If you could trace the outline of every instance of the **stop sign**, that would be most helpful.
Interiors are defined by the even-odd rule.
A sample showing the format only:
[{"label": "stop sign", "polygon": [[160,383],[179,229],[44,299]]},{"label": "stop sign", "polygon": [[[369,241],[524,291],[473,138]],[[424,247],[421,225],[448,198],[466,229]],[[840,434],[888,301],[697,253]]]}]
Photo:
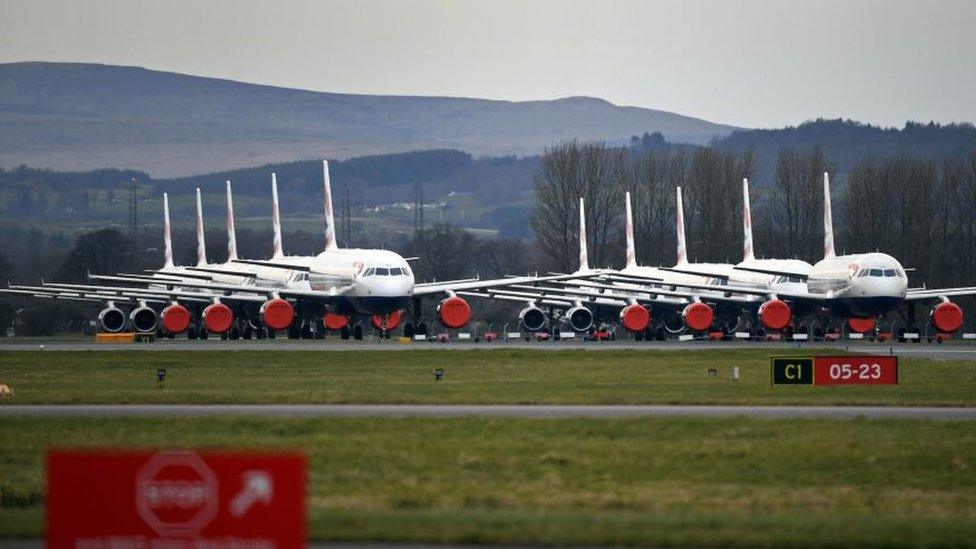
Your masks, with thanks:
[{"label": "stop sign", "polygon": [[219,548],[297,548],[306,546],[305,490],[307,477],[307,460],[302,454],[290,452],[168,451],[109,449],[49,450],[47,462],[47,490],[45,524],[47,547],[84,547],[90,549],[110,549],[114,547],[184,549],[208,547]]},{"label": "stop sign", "polygon": [[138,473],[136,480],[136,508],[141,518],[161,536],[194,536],[215,518],[218,510],[218,484],[215,474],[197,454],[185,452],[161,452],[154,455]]}]

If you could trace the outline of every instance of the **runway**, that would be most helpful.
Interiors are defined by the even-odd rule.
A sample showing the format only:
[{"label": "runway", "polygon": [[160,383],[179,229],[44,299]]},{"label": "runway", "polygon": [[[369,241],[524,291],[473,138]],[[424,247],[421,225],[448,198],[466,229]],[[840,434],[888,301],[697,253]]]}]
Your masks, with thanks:
[{"label": "runway", "polygon": [[413,404],[373,405],[340,404],[334,405],[0,405],[0,417],[64,418],[69,417],[203,417],[229,416],[315,418],[322,417],[448,418],[471,417],[545,418],[595,418],[600,419],[654,417],[745,417],[775,419],[803,418],[810,419],[849,419],[858,418],[881,419],[976,420],[976,408],[956,407],[760,406],[610,405],[419,405]]},{"label": "runway", "polygon": [[150,343],[97,343],[89,341],[59,341],[0,343],[0,351],[136,351],[159,352],[202,351],[324,351],[346,352],[377,351],[402,352],[429,350],[449,350],[454,351],[508,349],[551,351],[574,350],[591,351],[628,350],[663,351],[764,349],[777,353],[800,349],[853,352],[877,354],[896,354],[907,357],[934,358],[949,360],[976,360],[976,343],[959,341],[944,344],[926,343],[876,343],[859,341],[823,342],[696,341],[680,342],[675,341],[661,342],[615,341],[598,342],[570,341],[527,342],[523,341],[468,342],[414,342],[402,344],[392,340],[381,341],[305,340],[247,340],[227,341],[215,340],[162,340]]}]

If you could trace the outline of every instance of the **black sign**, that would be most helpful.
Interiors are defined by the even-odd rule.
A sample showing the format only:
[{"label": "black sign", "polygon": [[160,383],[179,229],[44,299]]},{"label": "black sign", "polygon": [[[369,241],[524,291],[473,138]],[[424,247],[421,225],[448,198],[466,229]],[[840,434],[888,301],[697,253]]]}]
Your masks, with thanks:
[{"label": "black sign", "polygon": [[813,358],[808,357],[804,358],[793,358],[771,357],[772,376],[772,385],[812,385],[814,381],[814,375]]}]

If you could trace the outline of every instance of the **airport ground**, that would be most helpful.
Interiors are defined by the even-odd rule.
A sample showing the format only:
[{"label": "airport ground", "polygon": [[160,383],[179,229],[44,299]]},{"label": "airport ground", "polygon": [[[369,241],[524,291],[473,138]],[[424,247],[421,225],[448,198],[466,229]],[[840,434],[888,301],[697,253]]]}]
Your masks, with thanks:
[{"label": "airport ground", "polygon": [[[13,386],[16,404],[588,404],[784,405],[975,406],[976,398],[976,361],[941,360],[908,356],[900,359],[899,385],[881,387],[770,387],[770,356],[809,356],[822,350],[797,348],[649,351],[608,349],[600,352],[580,352],[575,350],[473,349],[465,352],[427,348],[411,352],[191,351],[168,353],[129,351],[0,352],[0,382]],[[164,389],[156,388],[157,369],[166,368]],[[434,369],[444,369],[444,379],[435,382]],[[731,380],[733,367],[739,367],[740,379]]]},{"label": "airport ground", "polygon": [[[118,417],[39,417],[0,415],[0,537],[36,539],[43,534],[44,451],[52,447],[122,447],[300,449],[310,457],[309,535],[318,541],[752,547],[849,546],[973,546],[976,542],[976,433],[973,420],[756,418],[732,409],[721,417],[487,417],[303,417],[299,414]],[[774,406],[976,407],[976,361],[902,355],[897,387],[772,387],[769,382],[769,356],[825,354],[825,349],[789,346],[658,350],[601,347],[602,351],[471,348],[464,352],[412,345],[413,352],[285,350],[146,352],[141,350],[0,352],[0,382],[14,386],[13,405],[219,403],[317,405],[325,403],[538,405],[707,404]],[[156,368],[168,369],[164,388],[156,389]],[[444,368],[444,380],[434,381],[435,368]],[[730,377],[738,365],[741,379]]]}]

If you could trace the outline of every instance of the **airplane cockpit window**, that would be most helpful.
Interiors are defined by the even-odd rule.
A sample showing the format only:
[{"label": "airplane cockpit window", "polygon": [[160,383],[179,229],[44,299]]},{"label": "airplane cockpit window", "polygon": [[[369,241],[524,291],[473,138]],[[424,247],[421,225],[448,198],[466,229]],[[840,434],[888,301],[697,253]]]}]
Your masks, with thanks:
[{"label": "airplane cockpit window", "polygon": [[869,270],[867,269],[862,269],[858,275],[858,277],[864,277],[869,275]]},{"label": "airplane cockpit window", "polygon": [[375,268],[375,274],[378,276],[388,276],[389,274],[389,269],[387,268]]},{"label": "airplane cockpit window", "polygon": [[882,277],[884,276],[883,271],[882,269],[871,269],[869,274],[873,277]]},{"label": "airplane cockpit window", "polygon": [[364,277],[368,277],[373,275],[374,273],[374,268],[370,268],[366,270],[365,270],[362,276]]},{"label": "airplane cockpit window", "polygon": [[885,277],[896,277],[897,275],[896,271],[893,269],[886,269],[884,272]]},{"label": "airplane cockpit window", "polygon": [[789,282],[794,283],[802,283],[803,281],[801,277],[795,276],[790,276],[789,278]]},{"label": "airplane cockpit window", "polygon": [[390,275],[393,276],[399,276],[403,274],[402,269],[398,267],[394,267],[389,269]]}]

